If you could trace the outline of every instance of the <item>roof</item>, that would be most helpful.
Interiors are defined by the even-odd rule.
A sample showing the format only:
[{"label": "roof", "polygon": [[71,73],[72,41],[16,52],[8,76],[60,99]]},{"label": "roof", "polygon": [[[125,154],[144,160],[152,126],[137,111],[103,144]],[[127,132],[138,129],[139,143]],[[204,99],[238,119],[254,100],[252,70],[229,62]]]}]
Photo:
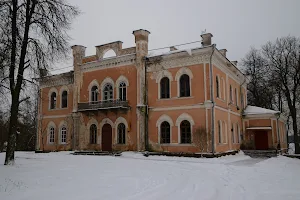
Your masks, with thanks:
[{"label": "roof", "polygon": [[277,111],[263,108],[255,106],[247,106],[245,110],[244,109],[244,114],[247,115],[254,115],[258,114],[256,115],[263,114],[276,114],[281,112],[279,111]]}]

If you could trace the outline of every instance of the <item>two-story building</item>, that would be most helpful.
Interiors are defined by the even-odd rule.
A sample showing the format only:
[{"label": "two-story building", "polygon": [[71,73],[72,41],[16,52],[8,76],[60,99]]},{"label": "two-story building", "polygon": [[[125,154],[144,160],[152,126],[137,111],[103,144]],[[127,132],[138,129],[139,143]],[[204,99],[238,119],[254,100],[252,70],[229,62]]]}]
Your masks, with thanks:
[{"label": "two-story building", "polygon": [[[255,107],[247,106],[247,78],[237,67],[237,62],[229,61],[226,55],[226,49],[219,49],[211,42],[212,34],[208,33],[202,34],[202,46],[193,49],[181,50],[171,47],[169,52],[153,56],[148,55],[148,43],[149,31],[140,29],[132,32],[135,38],[136,47],[122,49],[122,42],[118,41],[107,44],[96,46],[96,55],[85,56],[85,47],[78,45],[72,46],[74,71],[57,75],[40,78],[40,93],[39,106],[37,148],[48,150],[100,150],[104,151],[121,150],[129,150],[136,151],[148,149],[158,151],[185,152],[221,152],[239,149],[242,140],[250,140],[255,142],[257,149],[269,149],[281,142],[284,148],[286,138],[284,120],[277,112]],[[104,58],[105,53],[112,49],[115,53],[114,57]]]}]

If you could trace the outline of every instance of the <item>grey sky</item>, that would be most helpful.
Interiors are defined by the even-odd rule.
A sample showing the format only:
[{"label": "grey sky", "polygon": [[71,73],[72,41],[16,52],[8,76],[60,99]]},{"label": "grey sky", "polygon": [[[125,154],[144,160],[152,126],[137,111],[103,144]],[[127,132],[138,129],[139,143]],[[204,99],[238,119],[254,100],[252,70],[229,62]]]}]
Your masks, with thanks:
[{"label": "grey sky", "polygon": [[[131,31],[138,29],[148,29],[151,33],[149,40],[149,49],[168,46],[200,40],[200,34],[204,30],[213,34],[213,43],[217,43],[217,49],[225,48],[228,50],[227,54],[230,60],[236,60],[240,61],[251,46],[258,47],[270,40],[274,40],[278,37],[289,35],[300,36],[300,28],[299,24],[300,14],[299,10],[300,6],[300,0],[254,0],[250,1],[232,0],[221,1],[183,0],[153,0],[149,1],[135,0],[69,0],[69,2],[79,7],[82,13],[74,22],[70,34],[73,39],[70,44],[79,44],[87,47],[86,55],[90,55],[95,54],[95,46],[106,43],[119,40],[123,41],[123,47],[129,47],[134,46],[134,38]],[[72,65],[69,61],[56,67],[59,68]],[[59,73],[62,71],[56,71],[52,73]],[[178,48],[187,48],[183,46]],[[196,45],[200,46],[200,42]]]}]

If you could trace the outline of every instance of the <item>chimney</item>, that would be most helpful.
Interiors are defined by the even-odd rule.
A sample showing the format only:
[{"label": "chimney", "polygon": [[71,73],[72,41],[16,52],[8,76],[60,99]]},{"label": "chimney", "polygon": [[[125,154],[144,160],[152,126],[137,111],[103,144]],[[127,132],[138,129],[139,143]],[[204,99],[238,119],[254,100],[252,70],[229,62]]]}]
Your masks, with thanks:
[{"label": "chimney", "polygon": [[170,51],[174,51],[178,50],[175,46],[171,46],[170,49]]},{"label": "chimney", "polygon": [[138,57],[140,57],[147,56],[148,52],[148,37],[150,33],[149,31],[142,29],[137,30],[133,31],[133,35],[135,36],[136,49],[136,53]]},{"label": "chimney", "polygon": [[203,47],[208,46],[210,46],[212,44],[211,39],[213,36],[211,33],[205,33],[201,35],[202,39],[202,42],[201,43]]},{"label": "chimney", "polygon": [[233,63],[236,67],[238,62],[239,61],[231,61],[231,63]]},{"label": "chimney", "polygon": [[71,47],[73,52],[73,63],[74,67],[78,65],[79,63],[79,65],[82,64],[82,60],[85,56],[85,53],[86,47],[79,45],[75,45]]},{"label": "chimney", "polygon": [[225,57],[226,57],[227,49],[220,49],[219,52]]}]

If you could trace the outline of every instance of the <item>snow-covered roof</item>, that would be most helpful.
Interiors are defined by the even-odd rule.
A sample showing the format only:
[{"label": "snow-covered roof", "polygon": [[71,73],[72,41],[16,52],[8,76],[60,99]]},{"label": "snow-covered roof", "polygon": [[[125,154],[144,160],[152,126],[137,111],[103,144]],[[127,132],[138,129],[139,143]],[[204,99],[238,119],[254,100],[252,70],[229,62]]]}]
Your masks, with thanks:
[{"label": "snow-covered roof", "polygon": [[244,109],[244,114],[247,115],[263,114],[276,114],[281,112],[279,111],[277,111],[263,108],[255,106],[247,106],[245,110]]}]

